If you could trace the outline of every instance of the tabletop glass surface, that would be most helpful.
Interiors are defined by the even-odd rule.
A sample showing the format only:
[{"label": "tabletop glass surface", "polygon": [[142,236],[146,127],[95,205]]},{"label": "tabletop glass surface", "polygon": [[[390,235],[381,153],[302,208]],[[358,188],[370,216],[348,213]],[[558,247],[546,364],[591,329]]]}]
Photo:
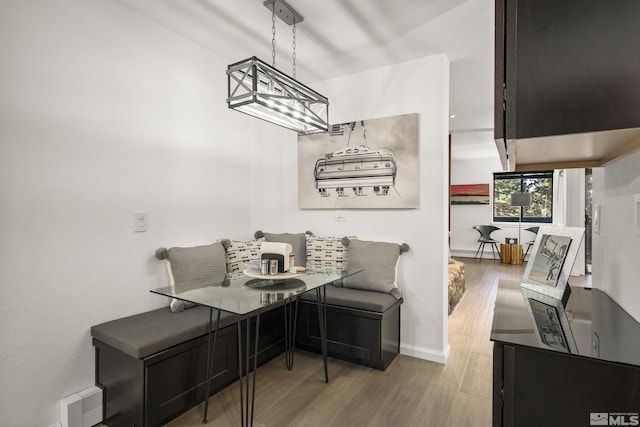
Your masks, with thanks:
[{"label": "tabletop glass surface", "polygon": [[304,274],[291,278],[284,275],[280,277],[274,276],[267,279],[253,277],[242,272],[228,274],[224,277],[205,279],[181,283],[170,286],[153,289],[150,292],[218,309],[237,314],[248,314],[274,304],[283,303],[288,299],[305,292],[311,291],[339,280],[345,277],[359,273],[363,269],[351,269],[346,271],[332,270],[319,271],[315,270],[307,270]]}]

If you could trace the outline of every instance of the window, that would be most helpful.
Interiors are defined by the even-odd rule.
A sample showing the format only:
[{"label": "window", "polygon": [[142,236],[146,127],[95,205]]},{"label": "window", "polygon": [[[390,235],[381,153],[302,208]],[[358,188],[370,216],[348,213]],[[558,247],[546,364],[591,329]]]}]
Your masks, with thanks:
[{"label": "window", "polygon": [[[527,222],[552,223],[553,199],[553,171],[539,171],[537,172],[516,172],[494,173],[493,208],[493,220],[500,222]],[[527,207],[511,207],[510,202],[510,195],[515,192],[531,192],[531,205]]]}]

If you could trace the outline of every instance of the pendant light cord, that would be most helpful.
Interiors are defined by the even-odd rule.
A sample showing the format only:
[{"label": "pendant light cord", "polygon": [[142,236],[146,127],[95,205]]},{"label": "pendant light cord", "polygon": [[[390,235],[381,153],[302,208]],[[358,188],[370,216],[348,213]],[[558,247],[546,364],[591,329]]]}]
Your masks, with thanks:
[{"label": "pendant light cord", "polygon": [[363,138],[361,145],[363,145],[368,148],[366,133],[366,129],[364,120],[361,120],[361,126],[362,130]]},{"label": "pendant light cord", "polygon": [[293,51],[292,55],[293,63],[293,78],[296,79],[296,24],[294,20],[293,29],[292,27],[293,36],[293,40],[292,45]]},{"label": "pendant light cord", "polygon": [[276,25],[275,4],[275,0],[272,5],[272,64],[273,68],[276,68],[276,41],[275,37],[276,33]]},{"label": "pendant light cord", "polygon": [[[276,69],[276,23],[275,4],[275,0],[272,4],[272,67]],[[293,78],[296,79],[296,23],[294,19],[292,30],[292,49],[293,71]]]}]

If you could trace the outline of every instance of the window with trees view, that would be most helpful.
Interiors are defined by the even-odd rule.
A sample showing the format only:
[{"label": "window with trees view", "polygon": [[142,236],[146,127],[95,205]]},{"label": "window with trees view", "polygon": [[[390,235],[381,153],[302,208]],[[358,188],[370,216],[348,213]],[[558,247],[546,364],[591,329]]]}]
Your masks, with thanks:
[{"label": "window with trees view", "polygon": [[[528,222],[551,223],[553,207],[553,171],[540,171],[538,172],[516,172],[494,173],[493,200],[493,213],[494,221],[509,222]],[[510,202],[511,194],[517,192],[531,192],[531,205],[527,207],[511,207]]]}]

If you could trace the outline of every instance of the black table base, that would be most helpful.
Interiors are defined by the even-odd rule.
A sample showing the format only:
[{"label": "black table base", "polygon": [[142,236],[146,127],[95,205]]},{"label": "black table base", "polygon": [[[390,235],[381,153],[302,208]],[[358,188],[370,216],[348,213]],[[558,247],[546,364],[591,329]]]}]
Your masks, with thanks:
[{"label": "black table base", "polygon": [[[250,338],[251,314],[245,316],[237,315],[238,352],[238,372],[240,387],[240,410],[242,427],[252,427],[253,423],[255,403],[255,390],[258,356],[258,343],[260,323],[260,310],[256,315],[256,324],[255,339],[253,355],[251,355]],[[285,321],[285,365],[288,370],[293,370],[298,304],[297,297],[293,299],[287,298],[284,303]],[[210,308],[209,321],[207,360],[207,374],[204,411],[202,425],[207,423],[209,397],[214,358],[220,319],[221,310],[217,309],[217,320],[215,332],[213,326],[213,312],[214,308]],[[323,286],[316,288],[316,296],[322,345],[323,361],[324,365],[325,383],[329,383],[328,372],[328,355],[326,309],[326,290]],[[246,320],[246,327],[245,360],[243,365],[242,336],[242,320]],[[253,356],[253,370],[250,369],[250,360]]]}]

